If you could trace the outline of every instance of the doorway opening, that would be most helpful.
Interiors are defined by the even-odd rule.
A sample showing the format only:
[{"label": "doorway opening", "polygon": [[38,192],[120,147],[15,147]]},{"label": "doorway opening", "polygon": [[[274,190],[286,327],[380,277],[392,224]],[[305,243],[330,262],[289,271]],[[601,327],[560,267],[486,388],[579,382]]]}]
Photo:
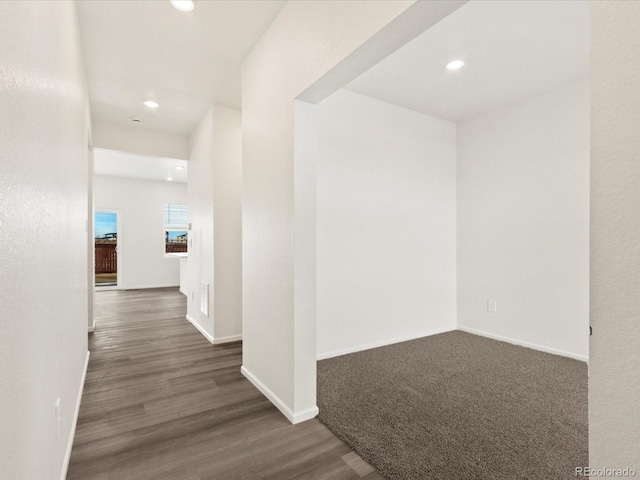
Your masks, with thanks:
[{"label": "doorway opening", "polygon": [[117,212],[96,211],[95,214],[95,232],[94,236],[95,254],[95,287],[113,287],[118,285],[118,263],[117,259],[118,251],[118,216]]},{"label": "doorway opening", "polygon": [[[316,161],[309,176],[315,179],[315,228],[316,296],[310,304],[316,308],[317,398],[320,420],[388,478],[400,467],[408,478],[419,478],[426,469],[439,478],[471,477],[516,478],[523,467],[517,463],[548,451],[538,469],[548,468],[547,478],[588,461],[587,381],[589,290],[589,9],[583,2],[469,2],[318,104],[296,103],[295,173],[306,158]],[[494,457],[492,452],[509,452],[511,429],[533,454]],[[421,452],[425,445],[455,461],[428,464]],[[499,376],[511,385],[492,385],[498,369],[523,365]],[[451,400],[469,396],[471,403],[451,409]],[[466,429],[442,433],[462,421]],[[526,381],[521,372],[544,372]],[[534,434],[544,424],[563,425]],[[389,452],[404,452],[400,464]],[[504,403],[494,393],[508,390]],[[452,456],[451,445],[466,445]],[[470,418],[486,424],[473,429]],[[383,401],[369,402],[372,391]],[[415,415],[426,404],[429,413]],[[438,379],[431,385],[426,372]],[[524,404],[528,410],[512,414]],[[519,421],[502,424],[505,417]],[[486,388],[486,404],[480,406]]]}]

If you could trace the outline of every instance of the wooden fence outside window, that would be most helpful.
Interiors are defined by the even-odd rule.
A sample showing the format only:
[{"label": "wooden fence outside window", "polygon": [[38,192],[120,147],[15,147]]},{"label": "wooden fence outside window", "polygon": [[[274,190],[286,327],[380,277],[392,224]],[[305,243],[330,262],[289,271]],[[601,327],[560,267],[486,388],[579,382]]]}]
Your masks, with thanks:
[{"label": "wooden fence outside window", "polygon": [[117,252],[116,250],[117,244],[113,243],[95,243],[95,274],[108,273],[117,273]]}]

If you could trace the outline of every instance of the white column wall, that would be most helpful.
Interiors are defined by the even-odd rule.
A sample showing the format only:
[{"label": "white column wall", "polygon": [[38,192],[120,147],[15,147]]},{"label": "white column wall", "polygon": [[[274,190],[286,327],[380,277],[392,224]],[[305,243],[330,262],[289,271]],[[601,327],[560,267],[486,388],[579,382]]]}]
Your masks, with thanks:
[{"label": "white column wall", "polygon": [[209,285],[209,299],[213,299],[214,262],[213,185],[213,154],[214,150],[213,129],[213,106],[205,115],[190,137],[190,156],[188,168],[188,189],[189,221],[192,229],[188,232],[189,244],[189,254],[187,262],[187,282],[188,286],[187,317],[201,332],[209,341],[213,342],[214,328],[213,308],[210,308],[209,317],[200,312],[200,288],[201,282]]},{"label": "white column wall", "polygon": [[412,1],[357,2],[305,2],[288,3],[244,62],[242,80],[243,124],[243,373],[270,398],[291,421],[296,422],[315,416],[315,323],[312,310],[306,309],[306,317],[294,315],[295,304],[312,305],[316,287],[308,282],[316,275],[294,275],[295,259],[313,268],[314,261],[306,262],[300,256],[313,255],[312,247],[303,252],[293,250],[298,234],[312,239],[314,235],[296,228],[295,215],[304,215],[300,208],[313,206],[313,201],[304,202],[304,196],[313,194],[303,190],[299,184],[294,194],[294,98],[411,5]]},{"label": "white column wall", "polygon": [[214,105],[213,114],[213,125],[214,145],[213,168],[214,272],[214,343],[221,343],[240,339],[242,334],[242,126],[241,111]]},{"label": "white column wall", "polygon": [[[190,242],[187,273],[188,293],[188,318],[211,343],[222,343],[242,339],[242,141],[241,114],[239,110],[213,105],[203,118],[191,137],[191,153],[188,175],[189,218],[192,228],[189,234]],[[207,284],[209,293],[209,316],[201,312],[201,283]]]}]

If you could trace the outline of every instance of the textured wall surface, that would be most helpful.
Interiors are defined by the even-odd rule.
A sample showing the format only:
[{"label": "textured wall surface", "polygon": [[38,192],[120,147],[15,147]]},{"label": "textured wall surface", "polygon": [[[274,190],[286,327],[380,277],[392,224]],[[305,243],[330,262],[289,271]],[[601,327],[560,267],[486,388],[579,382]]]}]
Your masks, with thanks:
[{"label": "textured wall surface", "polygon": [[[192,225],[190,236],[192,243],[189,251],[188,268],[188,316],[216,342],[235,340],[242,334],[242,144],[241,115],[239,110],[213,105],[203,118],[191,137],[188,192],[190,221]],[[209,284],[210,311],[208,317],[200,311],[200,283]]]},{"label": "textured wall surface", "polygon": [[303,294],[302,289],[315,292],[315,286],[295,284],[294,271],[294,256],[305,252],[294,252],[295,237],[304,233],[296,232],[294,218],[294,98],[413,3],[409,1],[384,1],[373,4],[369,2],[349,1],[345,2],[289,2],[244,62],[242,79],[243,180],[243,366],[268,388],[291,412],[304,412],[313,416],[315,409],[315,318],[297,318],[294,314],[294,295]]},{"label": "textured wall surface", "polygon": [[218,106],[213,106],[213,125],[214,147],[212,159],[213,171],[214,269],[214,338],[215,342],[235,339],[242,334],[242,129],[241,114],[239,110]]},{"label": "textured wall surface", "polygon": [[[80,47],[75,2],[0,2],[0,251],[0,477],[13,480],[58,479],[63,471],[87,352],[87,191],[88,123],[85,80]],[[56,422],[54,414],[56,399],[60,399],[60,422]]]},{"label": "textured wall surface", "polygon": [[125,289],[148,288],[179,285],[179,258],[165,258],[165,242],[163,226],[163,204],[187,204],[187,185],[183,183],[175,183],[96,175],[93,184],[95,211],[116,211],[119,216],[120,231],[118,233],[119,287]]},{"label": "textured wall surface", "polygon": [[[583,359],[588,357],[589,261],[589,91],[587,79],[509,104],[458,124],[458,323],[460,327]],[[487,304],[488,299],[497,301],[497,312],[488,312]]]},{"label": "textured wall surface", "polygon": [[594,333],[590,340],[589,413],[590,417],[590,467],[633,467],[640,476],[640,350],[638,343],[640,336],[640,90],[640,2],[591,1],[591,235],[591,323]]},{"label": "textured wall surface", "polygon": [[317,106],[308,106],[316,130],[317,181],[317,354],[322,357],[366,348],[394,340],[398,341],[456,328],[456,125],[452,123],[341,89]]},{"label": "textured wall surface", "polygon": [[152,156],[181,159],[189,159],[189,139],[183,136],[151,131],[135,125],[129,127],[101,122],[94,122],[92,128],[92,147]]},{"label": "textured wall surface", "polygon": [[214,152],[213,127],[213,106],[205,115],[190,137],[190,159],[188,169],[188,190],[189,220],[191,227],[189,234],[189,252],[187,276],[187,286],[188,292],[187,315],[212,338],[214,334],[214,328],[213,309],[208,317],[200,312],[200,283],[209,284],[209,298],[213,299],[214,262],[213,175],[213,156]]}]

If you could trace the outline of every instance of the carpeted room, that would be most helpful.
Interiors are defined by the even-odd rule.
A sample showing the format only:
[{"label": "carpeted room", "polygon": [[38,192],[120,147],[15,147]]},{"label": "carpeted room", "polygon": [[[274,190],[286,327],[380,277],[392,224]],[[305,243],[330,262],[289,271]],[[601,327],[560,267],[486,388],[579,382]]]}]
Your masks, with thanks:
[{"label": "carpeted room", "polygon": [[[389,479],[507,478],[574,478],[574,468],[587,464],[588,252],[589,183],[588,10],[584,2],[470,2],[323,102],[303,109],[314,129],[317,148],[317,311],[318,401],[321,421]],[[449,61],[464,60],[460,70],[446,70]]]}]

